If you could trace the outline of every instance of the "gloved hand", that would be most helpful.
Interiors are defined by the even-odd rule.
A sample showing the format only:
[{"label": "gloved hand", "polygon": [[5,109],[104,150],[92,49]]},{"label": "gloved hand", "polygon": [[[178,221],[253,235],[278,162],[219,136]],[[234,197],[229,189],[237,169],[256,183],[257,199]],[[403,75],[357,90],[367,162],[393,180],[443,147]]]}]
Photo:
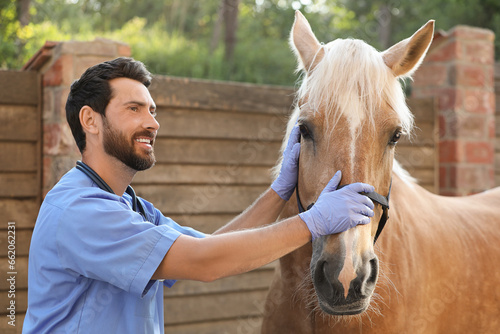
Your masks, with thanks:
[{"label": "gloved hand", "polygon": [[329,182],[320,195],[317,201],[311,209],[300,214],[299,217],[305,222],[311,233],[313,240],[321,236],[343,232],[359,224],[366,224],[370,222],[370,219],[374,214],[373,210],[374,206],[373,202],[367,197],[359,193],[362,192],[370,192],[374,191],[373,186],[362,183],[354,183],[346,186],[338,190],[336,190],[341,179],[341,173],[339,170]]},{"label": "gloved hand", "polygon": [[283,159],[281,169],[279,174],[275,181],[272,183],[271,187],[280,197],[286,201],[288,201],[293,193],[296,186],[298,173],[298,162],[300,150],[300,142],[299,144],[300,135],[299,126],[295,125],[290,134],[287,145],[283,153]]}]

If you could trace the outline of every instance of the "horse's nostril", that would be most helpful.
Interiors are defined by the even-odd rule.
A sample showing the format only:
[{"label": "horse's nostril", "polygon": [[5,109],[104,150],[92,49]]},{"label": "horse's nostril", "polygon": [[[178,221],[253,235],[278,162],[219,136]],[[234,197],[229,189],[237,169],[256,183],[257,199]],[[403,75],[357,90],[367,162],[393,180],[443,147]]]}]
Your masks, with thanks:
[{"label": "horse's nostril", "polygon": [[367,280],[367,283],[372,283],[372,284],[376,283],[378,275],[378,260],[376,256],[369,261],[370,267],[370,275]]},{"label": "horse's nostril", "polygon": [[320,290],[322,295],[329,300],[334,298],[335,292],[335,287],[334,289],[335,282],[332,282],[333,275],[330,271],[331,269],[326,260],[319,260],[316,264],[314,271],[313,279],[315,287]]},{"label": "horse's nostril", "polygon": [[322,268],[322,275],[321,279],[325,286],[324,292],[328,299],[332,299],[334,297],[335,291],[334,293],[333,283],[330,278],[329,268],[328,267],[328,263],[325,261],[321,264]]}]

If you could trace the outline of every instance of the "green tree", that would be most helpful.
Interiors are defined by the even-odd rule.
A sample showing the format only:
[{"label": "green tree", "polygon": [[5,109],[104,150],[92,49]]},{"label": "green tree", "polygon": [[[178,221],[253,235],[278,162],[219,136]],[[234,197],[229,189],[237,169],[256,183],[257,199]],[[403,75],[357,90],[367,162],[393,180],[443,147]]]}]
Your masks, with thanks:
[{"label": "green tree", "polygon": [[[355,13],[355,18],[362,24],[361,35],[356,38],[361,38],[380,49],[384,49],[404,38],[409,36],[430,19],[436,19],[436,29],[448,30],[455,26],[460,24],[474,26],[489,29],[496,33],[500,33],[500,2],[496,0],[477,0],[473,1],[463,0],[422,0],[418,1],[390,0],[375,0],[371,1],[365,0],[341,0],[341,5]],[[496,59],[500,59],[500,39],[496,38],[495,43]]]},{"label": "green tree", "polygon": [[[299,9],[306,15],[319,40],[326,43],[337,38],[352,37],[362,39],[381,50],[408,36],[429,19],[436,19],[438,29],[447,30],[458,24],[467,24],[491,29],[500,33],[500,3],[496,0],[421,0],[417,2],[406,0],[211,0],[204,1],[186,0],[153,0],[143,1],[121,0],[30,0],[29,21],[20,24],[21,3],[26,4],[29,0],[0,0],[0,67],[5,68],[19,68],[48,40],[90,40],[96,37],[112,38],[129,44],[132,48],[134,57],[145,62],[152,71],[159,74],[274,84],[293,85],[296,78],[294,71],[296,64],[288,45],[289,34],[294,18],[294,10]],[[232,43],[232,57],[228,57],[223,41],[223,2],[238,3],[237,30],[235,25],[229,27]],[[500,39],[496,39],[496,52],[500,56]]]}]

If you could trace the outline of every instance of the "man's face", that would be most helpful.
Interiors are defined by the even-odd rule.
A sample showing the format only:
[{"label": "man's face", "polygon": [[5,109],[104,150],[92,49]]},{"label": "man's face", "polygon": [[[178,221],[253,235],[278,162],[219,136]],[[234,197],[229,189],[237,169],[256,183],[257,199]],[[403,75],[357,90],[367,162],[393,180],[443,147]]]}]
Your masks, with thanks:
[{"label": "man's face", "polygon": [[103,117],[103,145],[104,149],[107,154],[116,158],[130,168],[139,171],[145,170],[152,167],[156,161],[153,146],[159,125],[155,118],[156,114],[156,107],[147,88],[141,82],[126,78],[118,78],[110,81],[110,85],[112,89],[112,97],[106,109],[106,117]]}]

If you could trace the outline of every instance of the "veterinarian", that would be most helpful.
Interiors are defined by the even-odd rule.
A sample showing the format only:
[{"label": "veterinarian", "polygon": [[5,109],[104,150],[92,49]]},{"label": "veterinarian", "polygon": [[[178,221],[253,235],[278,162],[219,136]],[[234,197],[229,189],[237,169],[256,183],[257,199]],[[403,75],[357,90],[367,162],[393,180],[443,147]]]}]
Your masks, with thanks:
[{"label": "veterinarian", "polygon": [[297,126],[292,132],[285,150],[280,174],[268,189],[244,212],[212,235],[206,235],[193,229],[181,226],[165,216],[148,201],[137,197],[129,185],[137,172],[150,168],[155,164],[154,143],[160,126],[156,119],[156,106],[148,90],[152,77],[143,64],[128,58],[120,58],[90,67],[71,87],[66,106],[67,119],[82,157],[75,167],[64,176],[47,195],[41,207],[31,241],[28,284],[28,308],[22,333],[134,333],[164,333],[163,286],[171,287],[177,279],[209,281],[249,271],[275,260],[320,236],[342,232],[358,224],[366,224],[373,215],[373,203],[359,192],[373,192],[373,187],[362,183],[353,184],[336,191],[342,175],[338,172],[324,189],[313,208],[297,216],[279,222],[275,221],[296,187],[298,158],[300,146]]}]

